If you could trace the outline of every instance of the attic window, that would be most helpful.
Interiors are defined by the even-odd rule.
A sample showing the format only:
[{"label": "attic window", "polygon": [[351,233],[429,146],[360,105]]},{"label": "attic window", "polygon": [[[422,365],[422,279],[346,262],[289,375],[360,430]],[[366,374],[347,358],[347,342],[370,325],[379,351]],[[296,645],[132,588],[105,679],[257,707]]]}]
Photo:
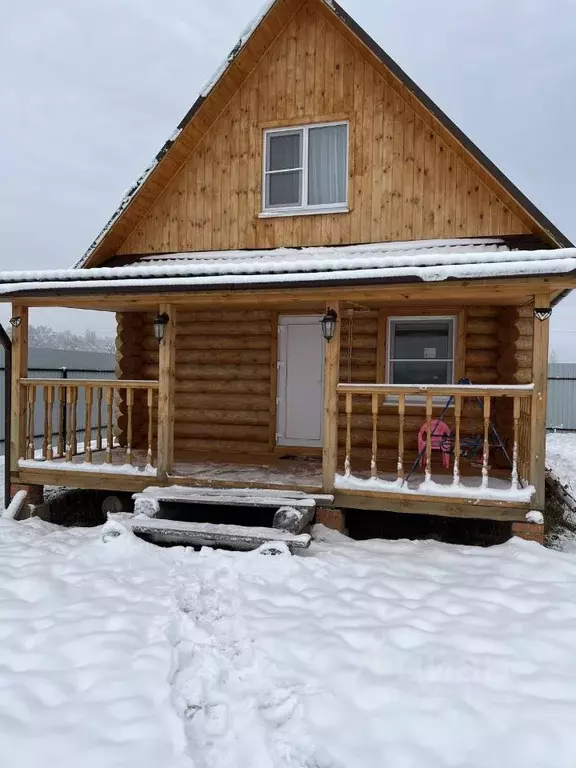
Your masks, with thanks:
[{"label": "attic window", "polygon": [[331,123],[265,131],[264,138],[263,211],[261,215],[290,215],[346,211],[347,193],[348,123]]}]

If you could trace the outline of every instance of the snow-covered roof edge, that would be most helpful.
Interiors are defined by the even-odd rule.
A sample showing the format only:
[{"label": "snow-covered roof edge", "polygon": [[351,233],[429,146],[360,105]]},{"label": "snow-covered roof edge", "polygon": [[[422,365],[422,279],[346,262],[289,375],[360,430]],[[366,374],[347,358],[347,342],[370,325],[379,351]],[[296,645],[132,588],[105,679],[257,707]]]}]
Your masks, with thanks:
[{"label": "snow-covered roof edge", "polygon": [[[572,247],[573,243],[553,224],[469,138],[375,41],[335,0],[321,0],[414,95],[447,129],[454,137],[506,190],[526,211],[559,247]],[[260,24],[278,0],[268,0],[244,30],[235,45],[211,78],[207,81],[193,105],[151,163],[140,175],[124,195],[118,207],[82,257],[72,267],[81,269],[132,201],[152,172],[170,149],[181,132],[188,124],[235,59],[248,42]]]},{"label": "snow-covered roof edge", "polygon": [[[274,252],[276,258],[269,253],[255,252],[252,258],[239,259],[240,252],[232,252],[232,259],[200,260],[196,263],[181,265],[142,265],[119,267],[0,273],[0,294],[9,295],[39,291],[60,292],[143,289],[199,290],[204,289],[240,289],[337,284],[436,282],[493,278],[565,276],[576,273],[576,249],[550,249],[539,251],[489,251],[481,253],[406,253],[401,256],[371,251],[352,253],[354,247],[342,248],[308,248],[306,254],[296,249],[280,249]],[[285,258],[278,258],[280,251]]]}]

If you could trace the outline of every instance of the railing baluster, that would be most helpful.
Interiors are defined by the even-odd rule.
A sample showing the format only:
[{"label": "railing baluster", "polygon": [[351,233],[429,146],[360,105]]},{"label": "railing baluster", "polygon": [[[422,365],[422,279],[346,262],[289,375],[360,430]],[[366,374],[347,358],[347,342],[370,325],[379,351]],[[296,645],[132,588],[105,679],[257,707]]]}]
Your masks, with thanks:
[{"label": "railing baluster", "polygon": [[345,475],[350,477],[351,471],[351,425],[352,403],[352,394],[347,392],[345,401],[346,413],[346,444],[345,467]]},{"label": "railing baluster", "polygon": [[88,463],[92,463],[92,416],[93,394],[93,389],[88,385],[85,390],[85,427],[84,434],[85,432],[84,446],[86,461]]},{"label": "railing baluster", "polygon": [[66,387],[59,384],[54,385],[58,391],[58,413],[57,417],[58,421],[57,434],[57,455],[60,459],[64,456],[66,437],[65,410],[64,406],[66,397]]},{"label": "railing baluster", "polygon": [[66,412],[67,420],[65,441],[66,447],[65,445],[66,461],[68,462],[72,460],[72,443],[71,432],[72,424],[71,426],[72,410],[71,406],[72,392],[72,386],[68,385],[66,387]]},{"label": "railing baluster", "polygon": [[147,466],[153,466],[153,453],[152,449],[153,439],[153,404],[154,390],[148,387],[147,394],[148,420],[148,437],[147,442],[148,446],[147,453]]},{"label": "railing baluster", "polygon": [[377,461],[378,439],[378,417],[379,403],[377,394],[372,394],[372,444],[371,467],[371,478],[377,478]]},{"label": "railing baluster", "polygon": [[455,435],[454,446],[453,477],[453,485],[460,485],[460,455],[461,451],[460,438],[460,429],[461,417],[462,397],[460,394],[456,394],[454,398]]},{"label": "railing baluster", "polygon": [[48,428],[48,396],[47,392],[48,388],[45,384],[43,387],[44,419],[43,431],[42,452],[42,457],[45,461],[47,459],[48,449],[48,441],[49,437]]},{"label": "railing baluster", "polygon": [[50,385],[44,385],[44,406],[45,410],[44,431],[44,445],[43,454],[45,460],[52,460],[53,456],[53,404],[54,388]]},{"label": "railing baluster", "polygon": [[100,385],[97,389],[97,394],[96,398],[97,404],[97,424],[96,447],[97,451],[102,451],[102,411],[103,389]]},{"label": "railing baluster", "polygon": [[484,395],[483,400],[484,405],[483,409],[484,427],[483,455],[482,466],[482,478],[481,487],[484,488],[488,487],[489,479],[489,448],[490,426],[491,396],[487,395]]},{"label": "railing baluster", "polygon": [[78,451],[77,434],[77,413],[78,391],[78,387],[74,386],[72,389],[72,411],[71,422],[72,426],[71,431],[71,436],[72,454],[73,456],[77,455]]},{"label": "railing baluster", "polygon": [[128,386],[126,389],[127,417],[127,436],[126,459],[126,463],[131,464],[133,459],[132,448],[132,418],[134,398],[134,390]]},{"label": "railing baluster", "polygon": [[515,396],[513,402],[513,444],[512,459],[511,482],[511,486],[515,489],[517,489],[519,484],[518,463],[519,459],[519,427],[521,403],[520,397]]},{"label": "railing baluster", "polygon": [[32,384],[33,385],[28,385],[28,438],[27,459],[34,459],[35,455],[35,410],[36,386]]},{"label": "railing baluster", "polygon": [[426,454],[425,469],[425,480],[428,481],[431,479],[431,463],[432,447],[431,422],[433,402],[431,394],[427,393],[426,396],[426,445],[425,450]]},{"label": "railing baluster", "polygon": [[112,463],[113,434],[112,418],[113,414],[113,404],[114,390],[112,386],[108,386],[107,389],[106,401],[107,409],[107,441],[105,459],[105,463]]},{"label": "railing baluster", "polygon": [[404,447],[404,430],[405,408],[405,394],[399,394],[398,399],[398,415],[399,419],[398,438],[398,449],[397,472],[398,483],[402,484],[404,477],[403,461]]}]

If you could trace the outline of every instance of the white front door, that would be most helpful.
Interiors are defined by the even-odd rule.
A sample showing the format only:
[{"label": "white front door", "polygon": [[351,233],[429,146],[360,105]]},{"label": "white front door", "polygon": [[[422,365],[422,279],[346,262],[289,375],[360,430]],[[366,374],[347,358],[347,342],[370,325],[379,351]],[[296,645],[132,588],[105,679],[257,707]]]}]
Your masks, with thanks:
[{"label": "white front door", "polygon": [[279,316],[279,339],[277,407],[277,445],[321,447],[323,426],[323,392],[324,340],[320,322],[321,316]]}]

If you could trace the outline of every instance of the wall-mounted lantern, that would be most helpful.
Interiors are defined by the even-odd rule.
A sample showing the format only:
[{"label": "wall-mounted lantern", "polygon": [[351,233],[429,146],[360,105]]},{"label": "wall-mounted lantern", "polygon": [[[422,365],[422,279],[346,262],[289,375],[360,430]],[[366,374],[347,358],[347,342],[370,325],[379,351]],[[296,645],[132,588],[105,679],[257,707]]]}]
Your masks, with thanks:
[{"label": "wall-mounted lantern", "polygon": [[321,321],[323,336],[328,343],[333,338],[335,331],[338,317],[336,311],[332,309],[329,309],[324,316]]},{"label": "wall-mounted lantern", "polygon": [[534,317],[539,320],[542,321],[546,320],[550,318],[552,313],[552,307],[546,307],[542,308],[534,307]]},{"label": "wall-mounted lantern", "polygon": [[161,343],[164,337],[165,327],[169,321],[169,316],[165,313],[161,313],[153,320],[154,330],[155,336],[159,343]]}]

